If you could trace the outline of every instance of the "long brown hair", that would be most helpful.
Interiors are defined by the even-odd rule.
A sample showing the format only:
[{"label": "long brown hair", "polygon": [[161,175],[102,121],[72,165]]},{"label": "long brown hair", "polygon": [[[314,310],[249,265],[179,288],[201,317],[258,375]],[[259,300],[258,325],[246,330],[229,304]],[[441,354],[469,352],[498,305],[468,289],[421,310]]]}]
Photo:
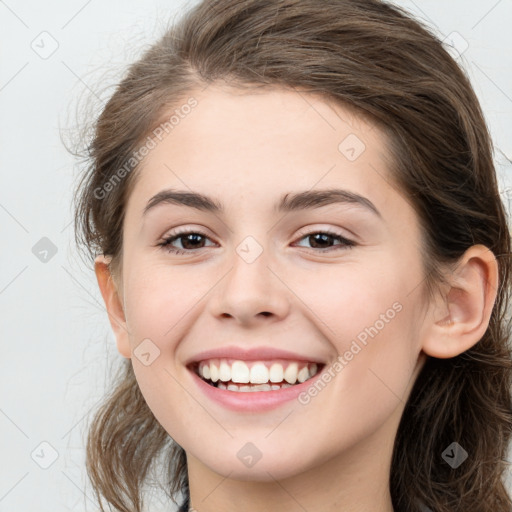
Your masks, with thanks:
[{"label": "long brown hair", "polygon": [[[506,469],[506,452],[511,434],[511,385],[510,320],[507,310],[510,298],[511,242],[505,210],[500,198],[493,161],[493,148],[480,105],[466,75],[431,31],[399,8],[377,0],[205,0],[192,8],[132,65],[95,122],[95,131],[86,153],[88,165],[76,189],[75,230],[77,243],[93,256],[99,253],[112,256],[111,270],[118,279],[121,274],[122,226],[126,202],[134,185],[139,167],[133,155],[169,111],[184,102],[190,92],[220,79],[238,87],[286,87],[321,94],[372,119],[389,138],[393,161],[392,175],[417,212],[422,229],[426,286],[439,285],[441,264],[456,262],[471,245],[483,244],[495,253],[499,269],[499,290],[486,333],[478,343],[457,357],[446,359],[429,358],[416,381],[402,416],[395,441],[390,476],[391,497],[396,511],[432,510],[436,511],[511,512],[511,501],[502,480]],[[94,417],[89,430],[87,444],[87,470],[97,496],[123,512],[141,512],[144,496],[143,489],[152,462],[162,453],[167,469],[165,486],[172,500],[180,493],[188,500],[188,477],[184,450],[172,441],[150,411],[140,392],[129,360],[124,360],[114,388]],[[442,459],[442,452],[455,440],[469,453],[468,459],[455,470]],[[123,169],[123,178],[114,186],[106,187]]]}]

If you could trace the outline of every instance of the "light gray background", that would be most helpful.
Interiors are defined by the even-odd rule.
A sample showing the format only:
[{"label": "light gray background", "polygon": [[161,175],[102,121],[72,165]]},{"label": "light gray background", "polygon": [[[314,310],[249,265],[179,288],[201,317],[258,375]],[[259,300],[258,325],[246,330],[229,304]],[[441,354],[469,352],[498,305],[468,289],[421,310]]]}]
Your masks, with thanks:
[{"label": "light gray background", "polygon": [[[104,99],[125,65],[137,57],[143,48],[161,34],[165,20],[182,11],[185,1],[88,0],[0,1],[0,215],[1,237],[0,304],[1,350],[0,395],[0,511],[41,512],[96,510],[84,468],[84,430],[91,410],[102,396],[112,362],[119,357],[91,264],[87,268],[78,257],[73,242],[71,195],[78,173],[75,160],[64,150],[59,133],[65,135],[77,124],[74,114],[78,101],[88,97]],[[512,197],[512,170],[505,156],[512,160],[512,0],[432,0],[420,1],[402,0],[397,2],[421,17],[464,52],[461,57],[480,98],[495,142],[502,192],[507,204]],[[58,251],[45,262],[32,251],[44,236],[54,244]],[[59,454],[52,464],[53,449],[40,443],[47,442]],[[152,512],[164,508],[153,504]],[[52,463],[46,470],[39,466]]]}]

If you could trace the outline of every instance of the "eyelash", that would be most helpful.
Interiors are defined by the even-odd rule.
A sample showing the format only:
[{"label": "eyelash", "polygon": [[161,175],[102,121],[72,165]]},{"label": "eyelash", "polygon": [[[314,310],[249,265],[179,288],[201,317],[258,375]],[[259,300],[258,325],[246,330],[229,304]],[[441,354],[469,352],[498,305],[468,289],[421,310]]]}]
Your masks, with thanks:
[{"label": "eyelash", "polygon": [[[200,235],[204,238],[210,238],[199,230],[190,229],[177,232],[164,239],[162,243],[156,244],[170,253],[178,255],[190,254],[195,251],[194,249],[186,250],[173,247],[170,244],[178,239],[183,238],[187,235],[192,234]],[[326,230],[321,230],[319,231],[314,231],[303,234],[298,240],[301,240],[310,236],[320,234],[324,234],[332,237],[343,243],[342,244],[334,247],[323,249],[319,249],[311,248],[316,252],[324,253],[334,250],[338,247],[344,250],[350,249],[357,245],[356,243],[332,231]],[[196,250],[204,249],[206,247],[202,247]]]}]

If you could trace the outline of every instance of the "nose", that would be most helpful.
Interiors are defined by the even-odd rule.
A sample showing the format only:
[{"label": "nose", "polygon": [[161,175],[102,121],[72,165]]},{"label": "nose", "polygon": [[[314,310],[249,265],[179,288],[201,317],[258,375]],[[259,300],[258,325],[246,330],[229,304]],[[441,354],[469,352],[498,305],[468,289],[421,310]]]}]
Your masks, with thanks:
[{"label": "nose", "polygon": [[277,270],[270,267],[266,252],[265,250],[253,261],[244,257],[243,253],[234,252],[230,260],[230,269],[217,286],[215,294],[210,303],[211,312],[217,318],[225,320],[229,319],[244,326],[256,325],[262,322],[283,320],[289,312],[290,306],[290,290],[283,282]]}]

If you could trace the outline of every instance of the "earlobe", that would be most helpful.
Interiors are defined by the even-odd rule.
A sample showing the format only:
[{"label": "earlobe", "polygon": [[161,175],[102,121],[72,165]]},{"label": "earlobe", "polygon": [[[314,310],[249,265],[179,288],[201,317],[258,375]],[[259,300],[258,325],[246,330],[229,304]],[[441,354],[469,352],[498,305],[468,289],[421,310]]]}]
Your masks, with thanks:
[{"label": "earlobe", "polygon": [[131,358],[131,352],[129,340],[128,331],[123,304],[120,298],[116,285],[109,268],[110,257],[103,255],[98,255],[95,259],[95,272],[98,283],[107,311],[111,326],[116,338],[116,342],[119,353],[124,357]]},{"label": "earlobe", "polygon": [[447,278],[450,284],[434,306],[434,312],[429,318],[429,323],[423,345],[423,351],[430,356],[438,358],[449,358],[457,356],[475,345],[484,335],[488,327],[498,288],[498,267],[496,259],[491,250],[482,245],[476,245],[469,248],[461,258],[451,275]]}]

